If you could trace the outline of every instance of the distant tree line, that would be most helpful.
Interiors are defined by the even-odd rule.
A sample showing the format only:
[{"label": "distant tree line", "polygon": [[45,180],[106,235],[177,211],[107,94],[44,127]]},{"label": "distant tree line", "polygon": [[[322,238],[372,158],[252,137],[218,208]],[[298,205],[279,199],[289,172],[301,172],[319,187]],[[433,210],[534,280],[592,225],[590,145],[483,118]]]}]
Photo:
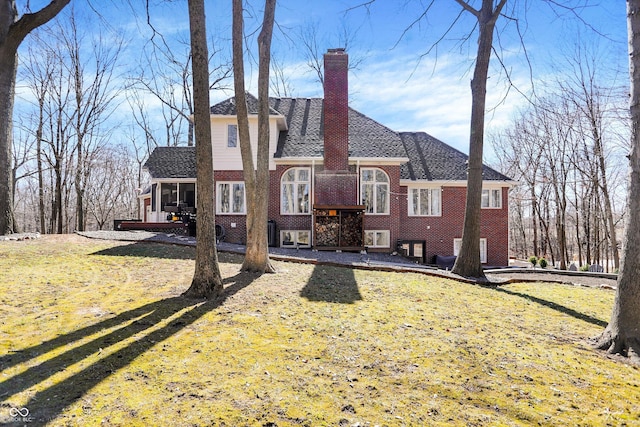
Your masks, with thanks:
[{"label": "distant tree line", "polygon": [[509,126],[492,138],[501,169],[520,183],[510,193],[510,238],[512,254],[518,257],[543,256],[561,268],[568,268],[572,262],[578,267],[589,264],[600,264],[611,270],[619,268],[620,239],[625,211],[624,199],[627,183],[627,165],[623,155],[628,153],[629,129],[626,81],[619,85],[599,81],[603,63],[583,52],[570,60],[571,73],[564,75],[564,79],[549,85],[544,93],[518,112]]},{"label": "distant tree line", "polygon": [[[150,152],[158,145],[193,145],[193,125],[189,118],[193,113],[191,82],[191,53],[189,47],[169,49],[166,44],[148,43],[140,53],[143,65],[137,67],[126,64],[124,41],[115,34],[103,35],[99,27],[83,31],[77,23],[82,19],[73,8],[60,19],[37,30],[20,54],[19,83],[20,108],[16,110],[12,156],[14,231],[37,231],[48,234],[90,229],[111,229],[114,219],[140,218],[138,197],[146,182],[142,167]],[[217,87],[230,76],[230,64],[223,62],[212,67],[210,87]]]},{"label": "distant tree line", "polygon": [[137,193],[140,186],[139,162],[126,141],[112,141],[117,121],[112,120],[119,104],[118,100],[122,87],[118,78],[122,42],[111,37],[107,41],[99,34],[85,35],[79,29],[75,16],[72,12],[65,21],[43,27],[33,34],[27,49],[21,55],[23,65],[20,69],[21,96],[27,100],[16,113],[16,129],[13,144],[13,174],[15,217],[15,229],[51,233],[66,233],[87,228],[102,229],[116,216],[137,217]]}]

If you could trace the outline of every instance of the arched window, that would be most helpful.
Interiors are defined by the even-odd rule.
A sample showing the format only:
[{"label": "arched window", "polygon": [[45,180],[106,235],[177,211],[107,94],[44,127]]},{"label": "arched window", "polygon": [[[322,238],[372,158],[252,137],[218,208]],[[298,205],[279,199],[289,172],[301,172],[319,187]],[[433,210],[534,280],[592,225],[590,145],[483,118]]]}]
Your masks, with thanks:
[{"label": "arched window", "polygon": [[376,168],[361,168],[360,173],[360,186],[361,204],[366,205],[365,212],[368,214],[389,214],[389,180],[388,176],[382,169]]},{"label": "arched window", "polygon": [[282,176],[281,181],[281,214],[310,214],[310,168],[306,167],[296,167],[288,169]]}]

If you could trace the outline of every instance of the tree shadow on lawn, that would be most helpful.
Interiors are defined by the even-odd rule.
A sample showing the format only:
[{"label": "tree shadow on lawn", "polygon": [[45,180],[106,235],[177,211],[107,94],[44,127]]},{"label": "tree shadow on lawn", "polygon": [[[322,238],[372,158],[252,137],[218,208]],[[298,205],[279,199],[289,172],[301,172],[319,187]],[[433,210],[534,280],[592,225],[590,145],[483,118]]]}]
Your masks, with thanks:
[{"label": "tree shadow on lawn", "polygon": [[96,324],[53,339],[34,347],[24,349],[15,355],[3,357],[2,370],[27,361],[63,345],[71,343],[104,329],[116,326],[137,318],[133,322],[107,334],[63,353],[28,369],[0,383],[0,396],[4,400],[2,406],[6,406],[9,398],[41,382],[79,362],[115,344],[153,327],[184,309],[185,311],[166,325],[132,342],[127,346],[101,359],[77,373],[33,395],[24,407],[28,409],[33,421],[40,423],[49,422],[61,413],[95,386],[118,370],[126,366],[152,347],[165,340],[187,326],[195,322],[207,313],[219,307],[230,297],[251,284],[257,275],[239,274],[224,280],[226,286],[224,293],[216,300],[204,301],[175,297],[160,300],[123,313],[115,317]]},{"label": "tree shadow on lawn", "polygon": [[147,242],[141,241],[125,245],[112,247],[92,253],[92,255],[119,256],[148,257],[167,259],[176,259],[195,260],[195,247],[154,242]]},{"label": "tree shadow on lawn", "polygon": [[316,265],[311,276],[308,281],[300,292],[300,295],[310,301],[320,301],[334,303],[351,304],[363,299],[359,291],[357,283],[354,274],[354,270],[350,268]]},{"label": "tree shadow on lawn", "polygon": [[527,300],[537,303],[541,305],[558,311],[578,319],[604,328],[608,325],[608,322],[602,320],[585,314],[559,304],[533,296],[513,291],[498,287],[490,287],[496,291],[511,295],[521,297]]}]

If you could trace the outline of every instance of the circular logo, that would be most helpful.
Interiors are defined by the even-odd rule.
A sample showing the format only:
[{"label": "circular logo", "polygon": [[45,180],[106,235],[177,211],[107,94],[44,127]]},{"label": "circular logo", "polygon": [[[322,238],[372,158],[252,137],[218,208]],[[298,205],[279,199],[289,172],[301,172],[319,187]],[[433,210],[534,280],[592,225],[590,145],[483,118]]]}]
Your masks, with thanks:
[{"label": "circular logo", "polygon": [[28,408],[22,407],[24,408],[11,408],[9,412],[11,417],[26,417],[30,414]]}]

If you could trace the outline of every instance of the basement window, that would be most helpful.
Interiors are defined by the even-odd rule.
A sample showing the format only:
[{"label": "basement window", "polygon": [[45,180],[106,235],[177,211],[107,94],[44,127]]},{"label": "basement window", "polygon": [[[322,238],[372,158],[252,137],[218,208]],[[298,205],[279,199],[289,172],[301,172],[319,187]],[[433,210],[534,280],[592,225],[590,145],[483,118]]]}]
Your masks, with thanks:
[{"label": "basement window", "polygon": [[308,230],[284,230],[280,232],[280,237],[281,247],[302,247],[307,248],[311,246],[310,231]]},{"label": "basement window", "polygon": [[[481,238],[480,241],[480,257],[481,263],[486,263],[487,261],[487,239],[485,238]],[[454,256],[458,256],[460,249],[462,241],[461,237],[454,239],[454,246],[453,251]]]},{"label": "basement window", "polygon": [[365,246],[369,248],[390,248],[390,234],[389,230],[365,230]]}]

